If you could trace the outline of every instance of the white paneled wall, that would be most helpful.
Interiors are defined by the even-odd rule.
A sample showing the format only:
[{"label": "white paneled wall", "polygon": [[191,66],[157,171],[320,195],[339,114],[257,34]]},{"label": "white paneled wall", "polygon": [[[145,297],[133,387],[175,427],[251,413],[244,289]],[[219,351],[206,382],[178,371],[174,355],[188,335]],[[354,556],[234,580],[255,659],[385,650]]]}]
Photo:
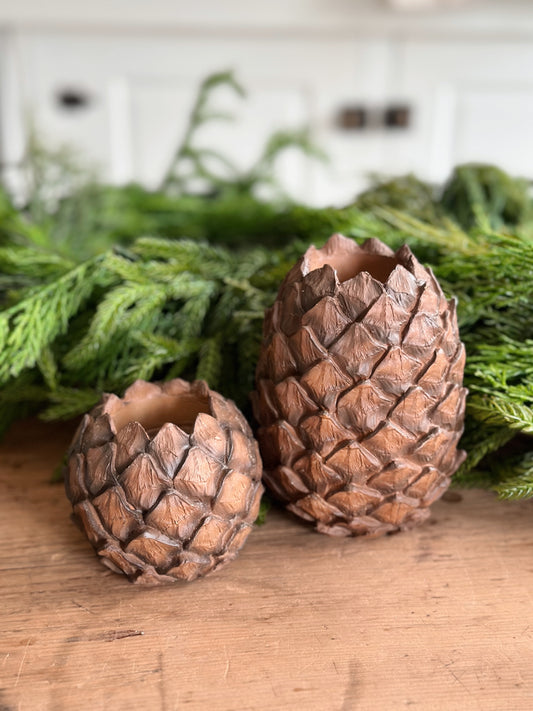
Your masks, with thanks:
[{"label": "white paneled wall", "polygon": [[[105,178],[118,183],[137,179],[152,187],[158,186],[182,133],[198,82],[210,72],[232,68],[249,93],[245,101],[223,89],[215,95],[220,108],[236,113],[238,121],[207,126],[200,137],[204,144],[222,151],[244,168],[252,164],[269,134],[279,128],[310,126],[315,139],[331,157],[326,166],[291,153],[278,166],[282,181],[293,197],[318,204],[347,202],[366,185],[369,172],[393,174],[413,171],[432,180],[443,180],[456,162],[475,160],[496,162],[515,173],[533,176],[533,142],[530,136],[533,117],[533,45],[528,22],[533,26],[533,5],[525,7],[513,33],[509,25],[509,3],[500,3],[507,25],[499,34],[494,19],[499,3],[490,2],[490,32],[482,21],[478,34],[469,9],[469,29],[465,34],[460,9],[447,16],[444,32],[440,14],[413,15],[412,33],[404,15],[383,7],[378,14],[362,1],[359,25],[351,7],[344,27],[338,6],[328,24],[328,5],[300,0],[301,25],[294,5],[287,28],[279,29],[280,8],[274,3],[272,27],[251,17],[216,28],[212,14],[206,17],[205,27],[198,19],[180,22],[179,16],[165,28],[148,25],[146,30],[130,25],[125,15],[123,27],[113,13],[118,3],[110,1],[108,25],[104,6],[98,24],[55,20],[52,27],[44,15],[29,23],[25,14],[6,16],[0,40],[0,109],[3,162],[11,164],[20,157],[23,134],[29,118],[49,144],[72,144]],[[410,126],[388,130],[372,121],[387,105],[397,103],[410,109]],[[338,113],[347,106],[368,109],[371,125],[361,131],[339,127]],[[86,105],[68,109],[57,98],[65,90],[85,96]]]}]

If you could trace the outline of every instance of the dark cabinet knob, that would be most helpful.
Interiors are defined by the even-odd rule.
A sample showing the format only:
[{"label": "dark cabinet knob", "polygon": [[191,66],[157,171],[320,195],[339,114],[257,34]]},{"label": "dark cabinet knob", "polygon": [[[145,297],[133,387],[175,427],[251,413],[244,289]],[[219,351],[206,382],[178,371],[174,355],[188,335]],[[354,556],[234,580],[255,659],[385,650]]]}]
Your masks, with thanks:
[{"label": "dark cabinet knob", "polygon": [[344,106],[339,109],[336,122],[338,127],[344,131],[377,130],[391,130],[406,129],[410,127],[412,116],[412,110],[409,105],[400,103],[381,106],[367,106],[360,104],[356,104]]},{"label": "dark cabinet knob", "polygon": [[361,130],[367,127],[368,121],[368,112],[365,107],[356,105],[352,106],[347,106],[342,108],[338,113],[337,122],[338,126],[344,130]]},{"label": "dark cabinet knob", "polygon": [[85,91],[81,89],[70,88],[66,88],[58,91],[56,95],[56,102],[59,107],[64,110],[73,111],[85,108],[91,103],[90,95]]},{"label": "dark cabinet knob", "polygon": [[386,107],[384,113],[384,126],[388,129],[405,129],[410,126],[411,118],[411,110],[409,106],[405,105],[391,105]]}]

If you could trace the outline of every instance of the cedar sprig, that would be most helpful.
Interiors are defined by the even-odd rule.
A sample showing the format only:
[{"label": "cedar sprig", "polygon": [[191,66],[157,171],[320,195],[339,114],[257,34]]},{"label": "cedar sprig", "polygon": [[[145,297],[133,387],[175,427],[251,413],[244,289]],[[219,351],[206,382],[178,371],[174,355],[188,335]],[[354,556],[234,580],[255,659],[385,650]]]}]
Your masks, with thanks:
[{"label": "cedar sprig", "polygon": [[[251,356],[256,356],[262,314],[273,294],[255,286],[250,279],[266,265],[278,267],[282,256],[270,257],[268,251],[254,250],[242,261],[228,250],[199,243],[140,239],[126,257],[124,250],[112,251],[79,265],[36,289],[0,314],[0,324],[4,322],[6,345],[0,362],[8,396],[3,401],[11,406],[30,402],[49,419],[71,416],[85,410],[88,402],[94,402],[102,389],[122,390],[135,378],[168,377],[179,374],[188,377],[204,377],[213,385],[218,385],[223,373],[246,373],[246,378],[234,378],[225,389],[242,402],[246,399],[253,375]],[[31,388],[10,388],[22,370],[29,375]]]},{"label": "cedar sprig", "polygon": [[76,314],[91,295],[99,283],[105,281],[104,257],[99,256],[71,269],[53,281],[23,292],[22,298],[0,313],[0,384],[6,383],[10,378],[17,376],[27,368],[34,366],[44,351],[57,337],[66,333],[70,319]]},{"label": "cedar sprig", "polygon": [[502,499],[517,499],[533,497],[533,452],[527,452],[526,454],[516,457],[512,457],[500,462],[495,472],[496,476],[501,482],[494,487]]}]

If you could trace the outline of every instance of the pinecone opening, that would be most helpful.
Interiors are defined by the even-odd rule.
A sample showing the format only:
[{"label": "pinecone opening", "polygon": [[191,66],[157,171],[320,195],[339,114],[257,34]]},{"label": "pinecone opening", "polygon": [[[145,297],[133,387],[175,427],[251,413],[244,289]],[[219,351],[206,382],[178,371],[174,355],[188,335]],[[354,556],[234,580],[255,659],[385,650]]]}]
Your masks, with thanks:
[{"label": "pinecone opening", "polygon": [[151,385],[139,381],[128,390],[128,399],[109,398],[104,407],[104,412],[108,413],[117,433],[131,422],[138,422],[150,436],[155,436],[165,423],[172,423],[188,434],[192,433],[197,416],[202,413],[213,416],[210,406],[209,393],[202,383],[198,382],[186,388],[182,383],[176,384],[171,388],[167,387],[166,391],[158,387],[146,387]]},{"label": "pinecone opening", "polygon": [[190,383],[177,379],[161,384],[136,381],[121,398],[110,393],[83,419],[71,445],[65,481],[67,495],[73,505],[74,516],[105,565],[117,572],[124,573],[134,582],[151,584],[179,580],[191,580],[208,573],[235,558],[250,532],[258,513],[262,491],[260,459],[257,444],[244,417],[233,403],[212,390],[202,380]]},{"label": "pinecone opening", "polygon": [[257,390],[253,397],[254,413],[260,425],[257,433],[265,466],[264,481],[273,494],[298,516],[314,523],[319,531],[335,535],[378,535],[410,527],[428,518],[428,506],[448,488],[450,478],[466,455],[456,448],[463,429],[466,390],[462,387],[465,353],[458,332],[454,300],[447,301],[433,273],[420,264],[406,245],[395,252],[375,238],[361,245],[336,234],[320,249],[311,246],[282,282],[275,304],[265,315],[263,343],[256,374]]},{"label": "pinecone opening", "polygon": [[377,247],[377,240],[373,240],[374,246],[378,251],[374,253],[361,249],[356,243],[345,239],[338,235],[333,235],[321,249],[317,249],[312,245],[304,255],[301,270],[303,275],[323,267],[327,264],[335,270],[338,279],[341,283],[353,278],[359,273],[365,271],[369,273],[373,278],[382,282],[386,281],[394,269],[400,262],[388,248],[384,250]]}]

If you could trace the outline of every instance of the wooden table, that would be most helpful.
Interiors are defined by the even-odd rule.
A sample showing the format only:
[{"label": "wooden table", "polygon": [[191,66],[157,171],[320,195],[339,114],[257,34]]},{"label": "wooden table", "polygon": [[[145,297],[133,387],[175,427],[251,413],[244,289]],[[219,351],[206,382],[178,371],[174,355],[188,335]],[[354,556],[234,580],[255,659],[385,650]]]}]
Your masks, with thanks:
[{"label": "wooden table", "polygon": [[282,512],[270,512],[267,523],[251,535],[238,560],[206,580],[153,589],[137,588],[102,566],[69,517],[69,508],[61,485],[50,485],[51,473],[71,437],[72,427],[27,422],[16,425],[0,448],[0,568],[1,572],[0,711],[126,710],[137,709],[229,711],[279,709],[334,711],[391,709],[512,711],[533,709],[533,502],[503,503],[483,491],[464,491],[436,504],[431,522],[418,530],[372,541],[327,538],[314,533]]}]

